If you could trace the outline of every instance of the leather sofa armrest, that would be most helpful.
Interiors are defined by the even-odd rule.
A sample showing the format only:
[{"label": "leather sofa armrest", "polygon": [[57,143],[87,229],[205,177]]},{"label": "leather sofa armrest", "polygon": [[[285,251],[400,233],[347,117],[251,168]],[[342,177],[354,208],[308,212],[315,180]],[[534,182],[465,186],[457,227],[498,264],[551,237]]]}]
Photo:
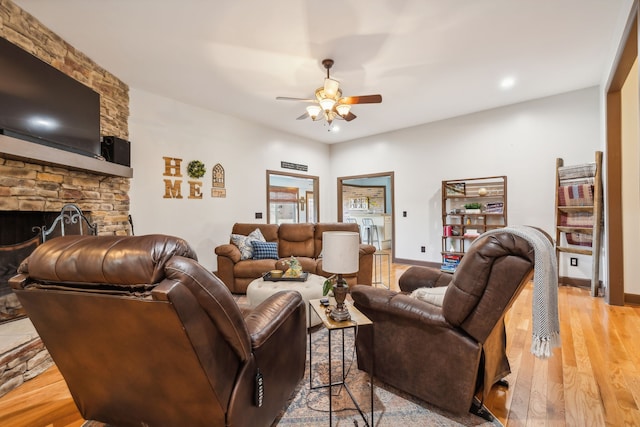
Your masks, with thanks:
[{"label": "leather sofa armrest", "polygon": [[444,318],[441,307],[418,300],[409,296],[385,289],[372,287],[363,285],[357,285],[351,291],[351,295],[357,308],[362,311],[373,320],[375,325],[376,317],[376,313],[383,313],[387,319],[391,316],[398,320],[406,320],[414,324],[420,323],[427,327],[439,327],[445,329],[451,329],[451,325]]},{"label": "leather sofa armrest", "polygon": [[376,247],[372,245],[364,244],[360,244],[359,247],[359,255],[360,257],[372,254],[376,251]]},{"label": "leather sofa armrest", "polygon": [[245,322],[250,335],[253,349],[257,349],[267,341],[289,318],[300,306],[305,309],[304,303],[299,292],[295,291],[281,291],[276,293],[261,303],[245,317]]},{"label": "leather sofa armrest", "polygon": [[234,264],[241,260],[241,255],[240,251],[236,245],[230,243],[228,244],[224,244],[216,247],[215,250],[216,255],[226,257],[231,259]]},{"label": "leather sofa armrest", "polygon": [[439,287],[448,286],[453,277],[450,273],[445,273],[435,268],[417,266],[413,266],[404,272],[399,279],[399,287],[401,291],[409,293],[419,288],[426,287]]}]

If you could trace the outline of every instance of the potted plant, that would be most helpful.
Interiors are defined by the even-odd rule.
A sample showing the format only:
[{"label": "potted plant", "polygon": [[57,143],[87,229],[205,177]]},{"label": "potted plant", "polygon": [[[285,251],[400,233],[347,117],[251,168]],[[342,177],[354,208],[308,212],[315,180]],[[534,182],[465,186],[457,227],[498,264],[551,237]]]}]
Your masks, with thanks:
[{"label": "potted plant", "polygon": [[336,275],[331,275],[333,276],[330,276],[324,281],[323,286],[323,296],[327,296],[330,290],[332,290],[335,282]]},{"label": "potted plant", "polygon": [[480,203],[475,202],[473,203],[468,203],[464,204],[465,209],[465,213],[481,213],[482,204]]}]

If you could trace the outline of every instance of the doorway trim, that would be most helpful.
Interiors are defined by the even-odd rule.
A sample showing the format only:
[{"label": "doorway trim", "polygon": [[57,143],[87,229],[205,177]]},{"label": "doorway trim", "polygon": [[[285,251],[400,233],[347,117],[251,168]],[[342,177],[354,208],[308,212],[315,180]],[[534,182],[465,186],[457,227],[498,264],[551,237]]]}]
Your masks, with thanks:
[{"label": "doorway trim", "polygon": [[605,216],[606,220],[608,275],[607,285],[605,289],[605,301],[612,305],[624,305],[625,300],[624,291],[623,233],[622,224],[622,174],[621,170],[622,160],[622,103],[621,90],[638,55],[638,0],[633,5],[613,67],[606,86],[606,195],[605,199],[607,208]]},{"label": "doorway trim", "polygon": [[390,179],[390,185],[391,211],[392,230],[391,249],[392,253],[391,256],[392,262],[396,262],[396,246],[395,241],[396,241],[395,200],[395,193],[394,174],[393,170],[388,172],[384,172],[369,174],[339,177],[337,179],[337,214],[338,222],[343,222],[343,209],[342,211],[343,201],[342,193],[343,187],[343,181],[347,180],[368,178],[389,177]]}]

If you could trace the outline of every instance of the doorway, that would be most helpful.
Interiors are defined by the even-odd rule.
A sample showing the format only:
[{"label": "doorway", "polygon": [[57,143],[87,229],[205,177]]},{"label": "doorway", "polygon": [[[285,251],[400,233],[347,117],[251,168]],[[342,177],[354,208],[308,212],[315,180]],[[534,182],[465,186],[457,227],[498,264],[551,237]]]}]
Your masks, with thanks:
[{"label": "doorway", "polygon": [[267,223],[270,224],[319,222],[319,202],[318,198],[319,180],[318,176],[311,176],[267,170]]},{"label": "doorway", "polygon": [[363,228],[363,221],[371,220],[375,226],[376,232],[371,234],[373,244],[379,250],[387,250],[391,252],[392,261],[395,261],[395,226],[394,203],[394,172],[384,172],[380,173],[343,177],[338,177],[337,181],[338,215],[338,221],[343,222],[351,221],[359,223],[364,240],[368,239],[370,231]]}]

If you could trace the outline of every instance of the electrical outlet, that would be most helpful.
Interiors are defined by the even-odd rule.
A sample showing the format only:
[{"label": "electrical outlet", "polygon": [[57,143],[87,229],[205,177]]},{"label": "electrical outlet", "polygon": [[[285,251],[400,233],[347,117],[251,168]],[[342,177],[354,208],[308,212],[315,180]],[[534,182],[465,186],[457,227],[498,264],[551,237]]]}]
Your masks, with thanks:
[{"label": "electrical outlet", "polygon": [[425,246],[421,246],[421,252],[424,253],[426,252],[426,248]]},{"label": "electrical outlet", "polygon": [[570,265],[576,267],[578,266],[578,258],[572,257],[570,259]]},{"label": "electrical outlet", "polygon": [[256,212],[255,215],[255,219],[262,219],[263,215],[262,216],[262,212]]},{"label": "electrical outlet", "polygon": [[403,211],[403,212],[402,216],[405,217],[407,217],[407,211]]}]

